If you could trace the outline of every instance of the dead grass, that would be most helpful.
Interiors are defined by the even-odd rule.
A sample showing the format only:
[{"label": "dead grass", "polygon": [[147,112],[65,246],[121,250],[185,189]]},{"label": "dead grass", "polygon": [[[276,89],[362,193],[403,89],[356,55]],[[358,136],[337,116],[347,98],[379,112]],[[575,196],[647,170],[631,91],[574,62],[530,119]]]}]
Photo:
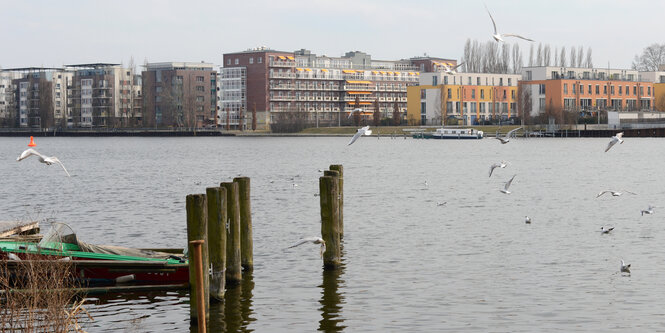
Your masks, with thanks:
[{"label": "dead grass", "polygon": [[0,332],[84,332],[79,321],[85,313],[92,319],[82,306],[84,299],[76,299],[76,292],[73,288],[77,286],[72,274],[72,264],[68,261],[46,260],[24,260],[20,261],[0,261],[0,292],[2,296],[0,300]]}]

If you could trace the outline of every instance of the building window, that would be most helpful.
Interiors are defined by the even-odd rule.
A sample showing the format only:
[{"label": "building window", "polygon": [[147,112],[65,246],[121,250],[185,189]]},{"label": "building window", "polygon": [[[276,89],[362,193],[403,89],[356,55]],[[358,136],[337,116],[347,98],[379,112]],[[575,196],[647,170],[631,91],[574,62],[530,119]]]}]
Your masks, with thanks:
[{"label": "building window", "polygon": [[231,58],[227,59],[227,65],[231,65],[231,59],[229,59]]},{"label": "building window", "polygon": [[472,83],[472,78],[470,77],[468,77],[468,78],[467,82],[468,80],[468,85],[471,85]]},{"label": "building window", "polygon": [[449,87],[447,90],[447,98],[450,98],[448,99],[452,98],[451,91],[451,90]]},{"label": "building window", "polygon": [[611,87],[610,85],[610,89],[611,95],[614,95],[615,93],[615,89],[613,88],[616,88],[612,85]]},{"label": "building window", "polygon": [[507,97],[507,91],[505,90],[503,90],[503,99],[505,100]]},{"label": "building window", "polygon": [[598,95],[599,93],[599,85],[596,85],[595,94]]},{"label": "building window", "polygon": [[436,86],[437,84],[437,80],[438,78],[435,74],[432,78],[432,85]]},{"label": "building window", "polygon": [[196,76],[196,82],[204,82],[204,77],[202,76]]},{"label": "building window", "polygon": [[484,97],[484,89],[480,89],[480,98],[483,99],[484,99],[485,95]]},{"label": "building window", "polygon": [[651,86],[647,87],[647,96],[651,96],[651,87],[649,87]]},{"label": "building window", "polygon": [[254,59],[255,58],[251,57],[249,59],[249,64],[253,64],[254,63]]},{"label": "building window", "polygon": [[239,58],[235,58],[235,65],[238,65],[239,63]]},{"label": "building window", "polygon": [[503,78],[500,78],[499,81],[499,85],[502,86],[503,86]]},{"label": "building window", "polygon": [[592,86],[590,83],[588,86],[588,94],[591,95],[592,93]]},{"label": "building window", "polygon": [[515,97],[515,90],[511,90],[511,97],[514,101]]},{"label": "building window", "polygon": [[622,86],[618,86],[618,95],[620,95],[621,97],[622,93]]},{"label": "building window", "polygon": [[202,96],[197,96],[196,99],[197,102],[202,102],[204,101],[204,97]]},{"label": "building window", "polygon": [[196,91],[203,92],[205,90],[204,86],[196,86]]},{"label": "building window", "polygon": [[476,98],[475,93],[475,89],[471,89],[471,98],[474,99]]},{"label": "building window", "polygon": [[576,94],[576,84],[572,84],[572,93],[575,94]]},{"label": "building window", "polygon": [[629,86],[626,86],[625,88],[625,92],[626,96],[629,96],[630,94],[630,90]]},{"label": "building window", "polygon": [[604,85],[603,88],[603,94],[606,95],[607,95],[608,91],[607,93],[607,85]]},{"label": "building window", "polygon": [[633,86],[633,95],[637,95],[637,91],[636,88],[637,90],[636,86]]},{"label": "building window", "polygon": [[480,85],[480,81],[481,83],[480,78],[481,77],[477,77],[476,84],[476,85]]},{"label": "building window", "polygon": [[526,77],[527,77],[526,79],[530,81],[531,79],[532,81],[532,71],[526,71]]},{"label": "building window", "polygon": [[544,84],[540,84],[539,87],[539,94],[544,95],[546,93],[546,89]]},{"label": "building window", "polygon": [[257,62],[260,63],[262,63],[262,57],[259,57]]},{"label": "building window", "polygon": [[567,83],[564,83],[563,88],[563,93],[566,94],[568,93],[568,87]]},{"label": "building window", "polygon": [[448,84],[448,76],[444,76],[444,84]]}]

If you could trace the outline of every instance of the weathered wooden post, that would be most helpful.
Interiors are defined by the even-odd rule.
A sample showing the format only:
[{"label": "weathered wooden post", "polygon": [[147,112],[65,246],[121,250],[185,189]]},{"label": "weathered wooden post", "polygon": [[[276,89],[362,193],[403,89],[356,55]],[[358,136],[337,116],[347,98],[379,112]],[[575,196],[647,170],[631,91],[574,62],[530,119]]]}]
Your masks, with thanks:
[{"label": "weathered wooden post", "polygon": [[236,177],[233,181],[238,184],[238,189],[240,217],[240,232],[241,254],[241,264],[243,269],[247,271],[253,270],[253,251],[252,228],[251,208],[250,197],[250,177]]},{"label": "weathered wooden post", "polygon": [[[190,268],[192,265],[195,267],[196,283],[192,284],[190,281],[190,286],[195,286],[196,294],[193,293],[191,298],[196,300],[196,321],[199,333],[206,333],[206,300],[204,286],[204,279],[202,259],[202,247],[206,242],[203,240],[193,240],[188,243],[195,248],[190,263]],[[190,308],[191,306],[191,300],[190,302]]]},{"label": "weathered wooden post", "polygon": [[227,235],[226,258],[226,270],[225,275],[227,285],[233,284],[234,285],[240,282],[242,278],[241,257],[240,228],[240,219],[238,189],[238,184],[231,182],[225,182],[220,185],[226,189],[227,199]]},{"label": "weathered wooden post", "polygon": [[[187,236],[188,242],[200,240],[204,242],[201,245],[201,264],[202,268],[206,273],[209,266],[208,251],[206,197],[204,194],[192,194],[186,196],[187,232]],[[204,321],[207,320],[209,309],[209,281],[208,274],[203,274],[202,285],[198,285],[196,277],[196,271],[195,262],[190,259],[189,264],[190,298],[190,321],[193,323],[198,321],[197,305],[196,300],[197,294],[202,293],[204,300],[204,306],[202,310],[205,314]],[[195,245],[189,242],[188,251],[191,255],[195,253]]]},{"label": "weathered wooden post", "polygon": [[339,227],[340,237],[343,237],[344,233],[344,222],[343,218],[344,202],[344,182],[343,169],[343,165],[339,164],[334,164],[329,167],[331,171],[336,171],[339,173],[338,180],[339,186],[338,184],[339,198]]},{"label": "weathered wooden post", "polygon": [[326,248],[323,255],[324,269],[336,269],[341,263],[341,255],[340,242],[339,225],[338,221],[339,217],[338,182],[337,177],[322,176],[319,182],[320,191],[321,225],[321,230],[322,238],[325,242]]},{"label": "weathered wooden post", "polygon": [[212,187],[206,189],[208,213],[208,237],[209,241],[208,246],[209,256],[212,269],[212,275],[210,279],[210,297],[215,300],[224,301],[225,285],[226,253],[226,223],[227,219],[226,194],[226,189],[221,187]]}]

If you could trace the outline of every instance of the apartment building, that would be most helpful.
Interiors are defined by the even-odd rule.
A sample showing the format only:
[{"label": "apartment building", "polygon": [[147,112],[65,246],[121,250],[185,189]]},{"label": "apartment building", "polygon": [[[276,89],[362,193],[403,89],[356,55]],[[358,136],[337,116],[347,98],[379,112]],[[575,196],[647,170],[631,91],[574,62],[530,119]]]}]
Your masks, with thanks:
[{"label": "apartment building", "polygon": [[21,127],[43,128],[64,127],[68,124],[66,115],[67,105],[67,86],[71,81],[72,73],[60,68],[42,68],[30,67],[28,68],[17,68],[4,70],[15,73],[19,77],[11,81],[14,89],[14,99],[13,99],[16,123]]},{"label": "apartment building", "polygon": [[371,118],[377,107],[383,118],[391,118],[395,107],[403,114],[406,110],[406,88],[418,84],[419,68],[430,68],[434,61],[456,62],[451,60],[427,57],[402,60],[373,60],[370,55],[359,51],[348,52],[340,57],[319,56],[304,48],[293,52],[279,51],[262,47],[240,52],[223,54],[223,66],[220,70],[222,79],[221,120],[223,125],[228,118],[232,126],[246,127],[250,119],[249,114],[255,110],[257,114],[265,113],[269,123],[284,117],[296,117],[311,123],[331,125],[345,124],[353,109],[360,108],[362,118]]},{"label": "apartment building", "polygon": [[213,69],[213,65],[208,63],[165,62],[163,63],[148,63],[142,74],[142,85],[144,109],[142,114],[143,126],[148,127],[184,127],[188,128],[210,126],[216,126],[218,117],[217,108],[217,87],[218,73]]},{"label": "apartment building", "polygon": [[557,114],[560,110],[580,112],[587,112],[594,114],[599,111],[652,111],[654,104],[654,80],[646,80],[638,70],[618,69],[586,68],[575,68],[544,66],[542,67],[525,67],[522,71],[522,79],[520,86],[529,102],[524,104],[529,107],[528,112],[532,115],[537,115],[549,110]]},{"label": "apartment building", "polygon": [[420,85],[408,87],[408,103],[407,120],[409,125],[444,125],[452,123],[463,125],[469,125],[480,124],[486,121],[504,120],[518,116],[517,109],[517,88],[520,75],[514,74],[457,73],[451,74],[445,73],[445,66],[436,66],[431,69],[436,72],[420,73]]},{"label": "apartment building", "polygon": [[12,81],[15,79],[19,78],[18,73],[7,71],[0,71],[0,125],[5,126],[14,127],[18,125],[14,106],[15,88]]},{"label": "apartment building", "polygon": [[136,75],[133,68],[124,68],[120,64],[100,63],[67,65],[66,69],[73,73],[72,81],[68,88],[68,114],[69,126],[78,127],[127,127],[138,122],[140,118],[141,96],[141,80]]}]

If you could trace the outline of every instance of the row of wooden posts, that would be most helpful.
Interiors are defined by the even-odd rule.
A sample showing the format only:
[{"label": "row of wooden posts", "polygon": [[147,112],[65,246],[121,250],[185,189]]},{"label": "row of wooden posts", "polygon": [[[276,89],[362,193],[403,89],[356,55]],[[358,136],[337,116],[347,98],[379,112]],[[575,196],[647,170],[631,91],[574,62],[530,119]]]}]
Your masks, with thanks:
[{"label": "row of wooden posts", "polygon": [[[186,197],[187,225],[190,258],[189,262],[190,290],[190,321],[199,326],[199,332],[205,332],[205,323],[209,316],[209,300],[223,301],[226,286],[237,285],[242,279],[242,271],[253,270],[253,249],[250,192],[250,179],[246,177],[239,177],[230,182],[221,183],[219,187],[206,188],[206,194],[191,194]],[[343,165],[330,165],[330,170],[326,170],[319,180],[321,219],[321,236],[326,246],[323,255],[324,269],[337,269],[341,264],[341,241],[344,232],[343,223]],[[213,274],[207,274],[210,268]]]},{"label": "row of wooden posts", "polygon": [[[249,271],[253,269],[253,249],[250,192],[250,179],[246,177],[237,177],[231,182],[222,182],[219,187],[206,188],[206,194],[192,194],[186,196],[187,226],[187,235],[189,244],[190,313],[191,322],[197,324],[200,329],[205,327],[205,321],[209,316],[209,301],[223,301],[226,286],[237,285],[242,279],[242,270]],[[194,259],[200,250],[200,261]],[[207,274],[211,268],[212,274]],[[201,277],[196,279],[199,272]]]}]

